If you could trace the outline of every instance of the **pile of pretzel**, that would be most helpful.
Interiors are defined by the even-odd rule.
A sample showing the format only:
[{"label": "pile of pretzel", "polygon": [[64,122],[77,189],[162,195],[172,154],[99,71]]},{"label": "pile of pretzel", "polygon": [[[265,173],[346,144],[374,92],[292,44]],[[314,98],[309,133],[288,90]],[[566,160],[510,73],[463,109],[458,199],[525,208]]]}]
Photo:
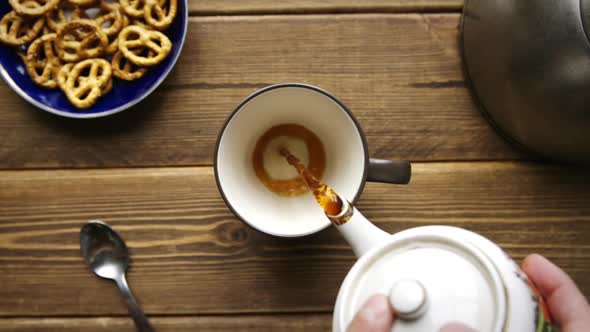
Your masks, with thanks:
[{"label": "pile of pretzel", "polygon": [[[108,93],[112,87],[113,76],[122,80],[130,81],[139,79],[144,76],[148,68],[158,64],[167,57],[172,48],[171,40],[162,32],[172,24],[177,12],[177,0],[8,0],[13,9],[0,20],[0,42],[19,47],[18,52],[23,59],[30,77],[40,86],[50,89],[61,88],[72,104],[78,108],[88,108],[95,104],[98,99]],[[27,47],[26,54],[22,51]]]}]

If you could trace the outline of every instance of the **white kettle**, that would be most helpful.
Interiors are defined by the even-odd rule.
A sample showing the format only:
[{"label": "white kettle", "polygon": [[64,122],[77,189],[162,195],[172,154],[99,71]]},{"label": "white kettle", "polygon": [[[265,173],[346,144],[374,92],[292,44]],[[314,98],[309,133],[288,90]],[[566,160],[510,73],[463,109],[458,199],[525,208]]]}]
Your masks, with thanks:
[{"label": "white kettle", "polygon": [[489,121],[506,139],[525,150],[546,158],[562,161],[590,164],[590,25],[590,0],[466,0],[461,25],[461,39],[464,67],[468,85],[481,111]]}]

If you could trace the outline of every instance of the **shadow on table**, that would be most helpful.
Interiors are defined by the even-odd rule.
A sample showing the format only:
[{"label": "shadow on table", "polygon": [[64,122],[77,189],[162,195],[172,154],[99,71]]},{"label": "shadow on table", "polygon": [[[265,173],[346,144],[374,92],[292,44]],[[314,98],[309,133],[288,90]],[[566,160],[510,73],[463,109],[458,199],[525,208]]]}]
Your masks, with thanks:
[{"label": "shadow on table", "polygon": [[268,265],[269,274],[276,278],[274,282],[280,285],[280,294],[273,294],[274,301],[281,307],[288,307],[294,303],[307,304],[299,310],[307,312],[332,311],[339,288],[349,270],[356,260],[351,249],[342,238],[336,229],[329,228],[316,234],[301,238],[287,239],[269,237],[264,240],[271,250],[263,250],[273,256],[272,263]]}]

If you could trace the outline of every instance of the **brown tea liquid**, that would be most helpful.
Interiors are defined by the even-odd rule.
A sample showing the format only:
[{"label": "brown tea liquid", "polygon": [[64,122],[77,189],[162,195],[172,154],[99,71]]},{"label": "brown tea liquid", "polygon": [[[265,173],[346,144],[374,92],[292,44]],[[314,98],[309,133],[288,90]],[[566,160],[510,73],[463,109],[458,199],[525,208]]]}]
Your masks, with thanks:
[{"label": "brown tea liquid", "polygon": [[301,179],[303,179],[306,185],[312,192],[317,202],[322,208],[327,215],[336,216],[341,213],[343,204],[338,195],[328,186],[319,180],[309,171],[305,167],[298,158],[291,154],[289,150],[285,148],[281,148],[279,152],[285,157],[288,163],[297,169]]},{"label": "brown tea liquid", "polygon": [[[298,124],[283,124],[272,127],[260,137],[256,144],[252,157],[253,167],[256,175],[263,184],[271,191],[281,196],[292,197],[302,195],[309,191],[307,184],[301,177],[297,176],[285,179],[273,178],[266,167],[271,168],[279,166],[285,166],[284,160],[279,153],[279,147],[270,148],[278,140],[286,143],[287,147],[293,141],[297,141],[302,144],[304,143],[308,158],[308,173],[316,179],[320,179],[323,177],[326,165],[326,158],[323,144],[317,135],[308,129]],[[265,165],[265,155],[268,159],[268,154],[274,154],[277,158],[276,163],[280,163],[280,165]]]}]

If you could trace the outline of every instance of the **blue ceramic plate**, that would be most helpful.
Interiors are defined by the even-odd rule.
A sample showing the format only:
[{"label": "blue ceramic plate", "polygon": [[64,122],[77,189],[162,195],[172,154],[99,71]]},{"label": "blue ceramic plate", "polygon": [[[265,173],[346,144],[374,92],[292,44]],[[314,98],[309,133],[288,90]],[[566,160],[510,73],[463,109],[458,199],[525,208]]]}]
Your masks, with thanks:
[{"label": "blue ceramic plate", "polygon": [[[0,72],[5,81],[13,90],[30,103],[45,111],[66,117],[77,118],[93,118],[107,116],[124,110],[136,104],[147,96],[159,86],[174,66],[181,52],[186,36],[188,20],[187,0],[178,0],[178,12],[173,24],[165,33],[173,43],[173,47],[170,53],[163,62],[149,69],[147,74],[139,80],[128,82],[116,79],[112,90],[96,102],[92,107],[82,110],[75,108],[60,89],[52,90],[46,89],[35,84],[26,71],[23,61],[18,57],[15,48],[0,43]],[[6,0],[0,0],[0,18],[10,11],[11,7]]]}]

